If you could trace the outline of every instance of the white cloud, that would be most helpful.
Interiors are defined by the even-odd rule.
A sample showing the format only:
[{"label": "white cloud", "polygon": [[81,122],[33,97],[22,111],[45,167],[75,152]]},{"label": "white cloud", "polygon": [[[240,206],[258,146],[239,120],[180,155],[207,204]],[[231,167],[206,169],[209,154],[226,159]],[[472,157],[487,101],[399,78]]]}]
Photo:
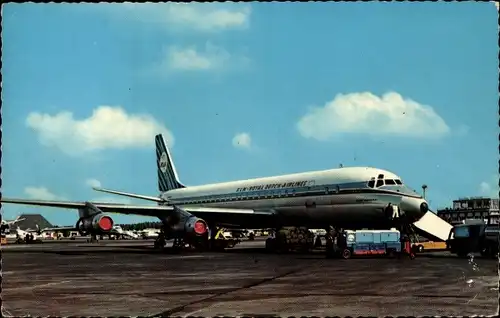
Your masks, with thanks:
[{"label": "white cloud", "polygon": [[182,48],[176,46],[172,46],[168,48],[167,56],[165,62],[167,67],[176,70],[192,71],[197,70],[207,70],[220,68],[224,66],[224,64],[228,62],[231,57],[231,55],[225,50],[207,43],[204,51],[202,52],[198,51],[194,46]]},{"label": "white cloud", "polygon": [[172,133],[163,125],[155,120],[152,116],[145,114],[128,114],[122,107],[100,106],[93,110],[92,116],[84,119],[75,119],[70,111],[64,111],[54,115],[33,112],[29,114],[25,123],[37,133],[42,144],[58,148],[69,155],[78,155],[104,149],[120,149],[136,147],[154,147],[154,136],[161,132],[171,147],[174,141]]},{"label": "white cloud", "polygon": [[87,186],[92,187],[100,188],[101,186],[101,182],[99,180],[95,179],[90,178],[92,179],[87,179],[85,182]]},{"label": "white cloud", "polygon": [[235,148],[246,149],[250,149],[252,145],[252,143],[251,136],[247,133],[239,133],[235,135],[232,140],[232,143]]},{"label": "white cloud", "polygon": [[339,134],[348,133],[357,133],[382,136],[387,135],[398,135],[410,137],[437,138],[449,133],[450,129],[442,118],[430,107],[409,99],[404,99],[399,93],[389,92],[380,97],[368,92],[361,93],[339,94],[332,100],[326,103],[325,107],[312,109],[298,121],[297,127],[302,136],[322,140],[326,140]]},{"label": "white cloud", "polygon": [[199,71],[218,70],[245,66],[249,63],[249,59],[247,57],[239,55],[235,56],[231,54],[223,48],[214,45],[207,41],[203,50],[198,49],[196,46],[178,47],[180,46],[170,46],[165,49],[165,56],[158,69],[162,72],[177,71]]},{"label": "white cloud", "polygon": [[480,183],[480,192],[483,194],[489,193],[491,192],[491,188],[490,184],[484,181]]},{"label": "white cloud", "polygon": [[116,4],[104,6],[100,8],[106,8],[108,12],[113,13],[126,20],[134,20],[159,27],[169,31],[188,29],[196,31],[207,32],[221,31],[228,29],[239,29],[248,28],[251,9],[248,5],[241,6],[241,5],[214,4],[210,3],[203,4],[199,3],[165,3],[161,4],[147,3],[126,3],[121,5]]},{"label": "white cloud", "polygon": [[492,197],[498,197],[499,195],[499,191],[500,189],[498,184],[499,180],[498,176],[492,176],[491,180],[488,182],[489,181],[484,181],[480,183],[479,188],[480,194],[485,196]]},{"label": "white cloud", "polygon": [[24,189],[24,191],[27,196],[32,199],[41,200],[51,200],[49,201],[58,200],[65,200],[65,198],[61,196],[55,194],[51,192],[45,187],[33,187],[29,186]]}]

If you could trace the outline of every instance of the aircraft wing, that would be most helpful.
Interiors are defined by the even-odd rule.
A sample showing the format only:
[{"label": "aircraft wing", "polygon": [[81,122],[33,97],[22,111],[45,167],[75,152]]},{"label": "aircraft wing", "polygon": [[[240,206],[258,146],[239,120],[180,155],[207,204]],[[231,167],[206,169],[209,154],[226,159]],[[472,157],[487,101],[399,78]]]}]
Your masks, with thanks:
[{"label": "aircraft wing", "polygon": [[142,195],[131,193],[124,192],[113,190],[106,189],[95,187],[93,187],[93,190],[101,192],[124,196],[139,199],[147,200],[157,202],[164,202],[164,200],[158,197],[154,197],[150,196]]},{"label": "aircraft wing", "polygon": [[[179,206],[179,208],[188,212],[209,222],[229,224],[237,226],[252,226],[259,225],[259,227],[273,222],[275,214],[273,210],[263,211],[248,209],[216,208],[197,206]],[[174,211],[175,207],[171,205],[154,206],[136,205],[130,205],[114,203],[102,203],[90,202],[102,211],[110,213],[130,214],[155,217],[165,217]],[[5,203],[28,205],[59,208],[72,209],[81,209],[86,207],[85,202],[56,201],[34,200],[0,198],[0,202]]]}]

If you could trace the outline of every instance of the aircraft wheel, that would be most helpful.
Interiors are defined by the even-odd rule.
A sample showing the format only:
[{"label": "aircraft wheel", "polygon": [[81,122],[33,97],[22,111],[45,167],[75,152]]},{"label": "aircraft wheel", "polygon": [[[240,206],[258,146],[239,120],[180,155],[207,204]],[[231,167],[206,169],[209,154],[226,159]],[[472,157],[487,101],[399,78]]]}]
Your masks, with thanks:
[{"label": "aircraft wheel", "polygon": [[351,258],[352,254],[350,250],[346,248],[347,249],[344,249],[342,253],[342,257],[343,259],[347,259]]},{"label": "aircraft wheel", "polygon": [[267,251],[274,251],[276,247],[276,239],[268,238],[266,240],[265,246]]}]

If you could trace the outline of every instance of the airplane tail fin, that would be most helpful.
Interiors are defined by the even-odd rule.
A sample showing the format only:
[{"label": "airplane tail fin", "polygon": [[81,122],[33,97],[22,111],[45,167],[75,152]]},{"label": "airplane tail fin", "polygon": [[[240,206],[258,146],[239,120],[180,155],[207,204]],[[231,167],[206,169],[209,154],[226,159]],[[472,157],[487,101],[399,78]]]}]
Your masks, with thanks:
[{"label": "airplane tail fin", "polygon": [[16,217],[17,218],[9,222],[5,222],[8,224],[15,224],[21,221],[25,220],[25,218],[21,218],[21,215],[19,215]]},{"label": "airplane tail fin", "polygon": [[158,182],[159,192],[164,192],[175,189],[185,187],[179,180],[173,161],[168,148],[161,134],[155,135],[156,153],[157,160]]}]

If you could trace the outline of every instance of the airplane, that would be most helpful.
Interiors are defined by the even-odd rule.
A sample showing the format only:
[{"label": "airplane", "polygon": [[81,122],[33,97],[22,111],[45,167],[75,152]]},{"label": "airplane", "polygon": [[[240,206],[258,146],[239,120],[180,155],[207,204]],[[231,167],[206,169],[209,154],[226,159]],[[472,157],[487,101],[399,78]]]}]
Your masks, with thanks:
[{"label": "airplane", "polygon": [[114,233],[123,237],[125,237],[133,239],[138,239],[139,237],[140,236],[131,231],[127,230],[123,230],[121,226],[117,225],[115,225],[114,227],[113,225],[112,233]]},{"label": "airplane", "polygon": [[39,241],[42,239],[40,238],[41,232],[37,224],[37,228],[36,230],[30,229],[23,230],[19,228],[16,228],[16,234],[18,238],[25,239],[29,233],[30,234],[33,236],[33,241]]},{"label": "airplane", "polygon": [[138,231],[139,234],[142,238],[147,239],[153,238],[157,238],[159,235],[160,230],[150,229],[145,229],[141,231]]},{"label": "airplane", "polygon": [[[44,228],[40,230],[37,224],[37,230],[36,232],[40,235],[41,233],[48,232],[54,232],[59,233],[63,232],[68,232],[68,234],[62,236],[69,236],[69,232],[72,231],[77,231],[81,232],[76,227],[72,226],[50,227]],[[136,239],[140,236],[136,234],[131,231],[123,230],[121,226],[117,225],[113,225],[112,229],[107,233],[105,234],[112,235],[116,235],[129,238]],[[25,230],[28,232],[32,231],[33,233],[33,230]]]},{"label": "airplane", "polygon": [[229,228],[269,228],[278,229],[285,226],[296,226],[327,229],[331,226],[340,228],[359,229],[363,228],[386,229],[393,227],[393,216],[387,208],[391,204],[400,211],[404,221],[409,224],[419,220],[430,211],[425,199],[419,194],[407,187],[399,176],[389,171],[371,167],[343,167],[333,169],[194,186],[186,186],[180,181],[173,161],[162,135],[155,135],[157,176],[159,196],[151,196],[99,188],[93,190],[156,202],[158,206],[131,205],[112,203],[50,201],[4,198],[0,199],[4,203],[44,206],[79,210],[79,218],[75,227],[82,232],[94,235],[111,232],[114,223],[109,213],[132,214],[157,217],[161,220],[166,239],[174,239],[180,242],[179,246],[190,244],[201,246],[207,242],[208,230],[217,226]]},{"label": "airplane", "polygon": [[25,220],[25,218],[20,218],[20,216],[17,216],[16,219],[10,221],[4,220],[2,218],[1,222],[1,226],[3,226],[10,227],[10,226],[23,220]]}]

